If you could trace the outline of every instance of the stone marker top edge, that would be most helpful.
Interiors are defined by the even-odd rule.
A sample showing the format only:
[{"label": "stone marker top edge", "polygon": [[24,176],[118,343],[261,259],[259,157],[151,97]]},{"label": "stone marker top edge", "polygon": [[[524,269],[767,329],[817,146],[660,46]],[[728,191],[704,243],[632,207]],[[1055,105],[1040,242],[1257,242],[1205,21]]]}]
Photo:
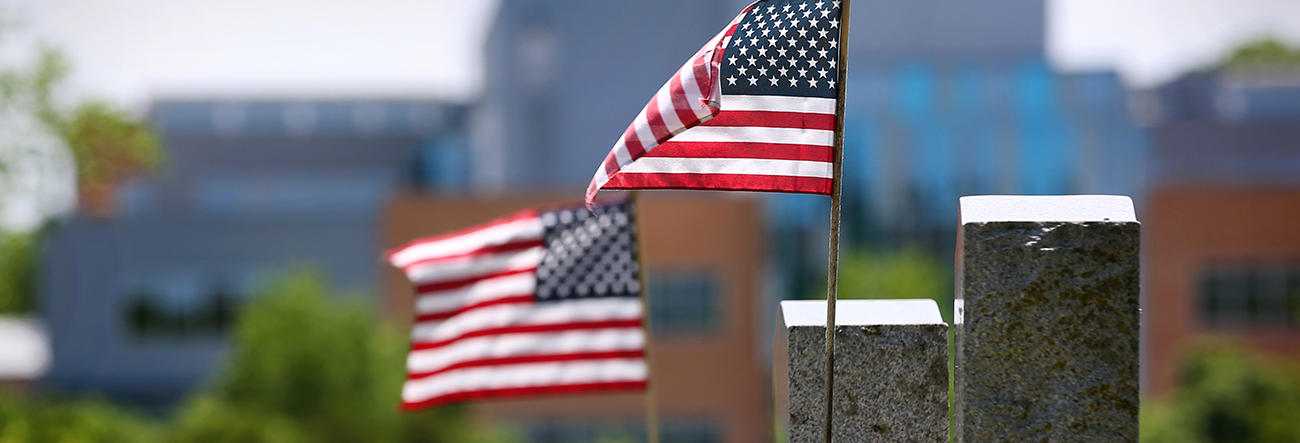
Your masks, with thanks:
[{"label": "stone marker top edge", "polygon": [[[931,299],[904,299],[900,300],[838,300],[836,306],[836,326],[855,325],[911,325],[944,324],[937,303]],[[800,326],[826,326],[826,300],[787,300],[780,303],[783,323],[785,327]]]},{"label": "stone marker top edge", "polygon": [[1069,195],[1047,196],[1003,195],[986,195],[960,197],[960,224],[988,222],[1096,222],[1100,221],[1121,222],[1137,222],[1131,197],[1120,195]]}]

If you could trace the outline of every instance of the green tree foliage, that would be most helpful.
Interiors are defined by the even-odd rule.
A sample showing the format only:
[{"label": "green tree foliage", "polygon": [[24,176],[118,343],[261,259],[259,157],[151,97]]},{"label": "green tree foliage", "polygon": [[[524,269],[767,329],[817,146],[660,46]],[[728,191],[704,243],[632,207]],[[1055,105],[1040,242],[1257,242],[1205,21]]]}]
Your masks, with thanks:
[{"label": "green tree foliage", "polygon": [[156,442],[159,435],[159,429],[142,417],[122,410],[102,401],[92,400],[63,401],[55,400],[30,400],[11,392],[0,392],[0,443],[145,443]]},{"label": "green tree foliage", "polygon": [[319,275],[304,271],[287,276],[260,293],[239,315],[228,368],[208,392],[195,397],[181,411],[171,443],[263,442],[380,442],[433,443],[501,441],[501,437],[471,423],[460,407],[445,407],[419,413],[399,413],[400,391],[403,382],[407,341],[393,329],[379,321],[372,310],[357,297],[329,294]]},{"label": "green tree foliage", "polygon": [[1250,43],[1237,49],[1223,62],[1224,66],[1231,68],[1277,67],[1285,67],[1300,68],[1300,50],[1292,48],[1273,38],[1268,38]]},{"label": "green tree foliage", "polygon": [[393,411],[397,408],[404,364],[400,338],[391,331],[381,327],[367,307],[359,302],[338,297],[327,303],[327,292],[319,277],[301,272],[276,283],[259,295],[243,313],[237,327],[229,368],[213,392],[217,397],[245,409],[285,415],[304,425],[304,429],[318,434],[311,441],[391,441],[398,417]]},{"label": "green tree foliage", "polygon": [[1178,386],[1170,398],[1147,401],[1143,403],[1141,438],[1144,443],[1275,443],[1300,442],[1300,374],[1295,367],[1256,357],[1239,344],[1225,341],[1213,341],[1202,344],[1189,354]]},{"label": "green tree foliage", "polygon": [[[9,65],[0,71],[0,205],[13,204],[3,197],[29,191],[16,176],[29,161],[43,156],[41,138],[51,140],[67,150],[75,164],[77,185],[84,206],[90,214],[106,215],[112,212],[114,187],[128,175],[156,167],[163,157],[157,136],[146,123],[107,103],[93,100],[68,103],[59,99],[65,89],[71,65],[60,51],[42,45],[35,60],[27,65]],[[31,233],[10,232],[0,229],[0,314],[26,314],[33,310],[36,294],[34,268],[36,261],[35,239]],[[0,44],[16,22],[0,7]]]},{"label": "green tree foliage", "polygon": [[160,163],[162,155],[156,135],[144,122],[134,119],[123,111],[103,102],[92,101],[80,104],[65,115],[54,120],[52,125],[71,150],[76,161],[78,183],[83,195],[109,193],[121,180],[134,173],[154,168]]},{"label": "green tree foliage", "polygon": [[[951,321],[953,284],[950,270],[926,253],[918,249],[905,249],[898,252],[887,252],[864,250],[853,251],[842,255],[840,260],[837,297],[841,299],[914,299],[927,298],[936,300],[946,321]],[[825,298],[825,285],[810,298],[818,299]]]},{"label": "green tree foliage", "polygon": [[[32,121],[46,134],[67,149],[75,163],[77,184],[84,209],[94,215],[109,215],[112,210],[114,187],[127,176],[156,167],[162,161],[162,152],[158,138],[147,123],[106,102],[95,100],[67,100],[66,85],[72,65],[58,49],[42,45],[37,51],[37,57],[29,65],[0,70],[0,120],[0,128],[26,127],[26,121]],[[0,173],[8,173],[17,165],[23,164],[23,156],[39,155],[23,137],[8,137],[4,142],[5,155],[0,155]],[[0,41],[14,27],[4,10],[0,8]]]},{"label": "green tree foliage", "polygon": [[84,189],[97,188],[113,185],[128,174],[155,167],[161,160],[162,154],[157,136],[145,122],[134,118],[121,109],[101,101],[86,101],[70,106],[62,106],[57,97],[65,85],[71,66],[61,51],[48,47],[41,47],[36,61],[30,67],[0,72],[0,105],[21,115],[33,117],[70,150],[76,163],[78,184]]},{"label": "green tree foliage", "polygon": [[218,400],[209,396],[201,396],[193,399],[184,406],[174,419],[173,425],[166,439],[166,443],[225,443],[229,442],[264,443],[305,443],[309,442],[300,425],[282,414],[265,412],[243,407],[231,402]]},{"label": "green tree foliage", "polygon": [[34,308],[34,300],[37,275],[37,260],[34,234],[11,234],[6,236],[0,235],[0,314],[30,313]]}]

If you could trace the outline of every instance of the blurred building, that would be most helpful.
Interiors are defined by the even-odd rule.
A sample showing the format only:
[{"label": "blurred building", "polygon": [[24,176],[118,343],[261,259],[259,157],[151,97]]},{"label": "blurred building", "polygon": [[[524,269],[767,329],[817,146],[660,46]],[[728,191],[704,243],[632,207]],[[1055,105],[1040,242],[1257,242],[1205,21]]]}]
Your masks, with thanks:
[{"label": "blurred building", "polygon": [[[877,249],[921,248],[950,266],[956,238],[958,197],[977,194],[1061,194],[1099,193],[1132,195],[1141,207],[1146,155],[1144,134],[1129,118],[1127,92],[1114,71],[1063,75],[1048,64],[1045,53],[1045,2],[1041,0],[1002,0],[971,2],[936,0],[862,0],[853,3],[845,126],[843,235],[847,245]],[[773,195],[771,210],[777,256],[799,258],[782,262],[788,296],[802,296],[825,279],[827,203],[813,196]]]},{"label": "blurred building", "polygon": [[[663,443],[742,443],[772,440],[771,398],[764,332],[772,330],[762,323],[767,317],[759,296],[764,258],[763,231],[759,201],[751,196],[686,193],[645,193],[637,209],[654,335],[650,347],[651,383],[657,391]],[[639,442],[644,436],[644,397],[640,393],[551,397],[526,400],[481,402],[472,406],[478,416],[518,425],[534,443],[594,443],[600,439],[625,436]],[[527,207],[573,200],[571,193],[549,196],[517,195],[495,198],[452,198],[423,195],[400,196],[387,208],[384,218],[384,245],[396,248],[418,237],[465,228]],[[414,317],[411,285],[396,268],[386,271],[389,301],[396,318],[409,323]]]},{"label": "blurred building", "polygon": [[730,0],[665,0],[650,2],[503,0],[492,25],[486,47],[485,92],[473,115],[473,181],[476,189],[505,190],[520,186],[559,189],[581,193],[614,143],[662,84],[743,8]]},{"label": "blurred building", "polygon": [[1300,70],[1232,69],[1192,74],[1159,88],[1143,101],[1145,118],[1151,122],[1151,186],[1144,223],[1144,387],[1152,394],[1164,393],[1176,383],[1182,350],[1196,335],[1223,334],[1238,337],[1264,350],[1291,355],[1300,354],[1300,229],[1300,89]]},{"label": "blurred building", "polygon": [[395,189],[455,190],[467,185],[464,107],[433,101],[390,100],[352,101],[175,101],[154,102],[149,115],[165,142],[167,157],[162,172],[124,184],[118,190],[116,215],[106,218],[76,216],[57,222],[46,238],[42,285],[42,305],[54,356],[45,382],[55,390],[96,392],[149,406],[169,404],[219,368],[227,330],[236,307],[257,288],[292,267],[315,267],[339,289],[369,292],[375,286],[378,261],[378,213]]},{"label": "blurred building", "polygon": [[[937,0],[874,0],[854,2],[847,89],[844,179],[845,237],[851,244],[875,248],[921,247],[947,263],[955,246],[958,196],[977,194],[1055,194],[1100,193],[1142,196],[1146,144],[1141,131],[1129,118],[1127,92],[1113,71],[1063,75],[1048,64],[1045,53],[1045,2],[1041,0],[1003,0],[972,2]],[[787,196],[772,211],[784,214],[782,226],[790,230],[813,231],[824,228],[826,217],[798,198]],[[822,236],[814,234],[808,263],[824,255]],[[806,251],[809,246],[788,245]]]},{"label": "blurred building", "polygon": [[[853,245],[890,249],[919,245],[946,263],[954,245],[958,196],[973,194],[1038,194],[1105,193],[1142,197],[1146,156],[1144,135],[1129,119],[1127,93],[1113,72],[1062,75],[1048,65],[1044,51],[1045,6],[1043,0],[998,0],[981,2],[862,0],[854,2],[846,124],[844,226],[846,240]],[[748,3],[729,0],[677,0],[651,3],[504,0],[487,42],[486,93],[472,118],[474,188],[488,191],[524,185],[581,192],[616,139],[669,76]],[[776,257],[782,257],[778,280],[783,297],[800,297],[823,280],[828,200],[821,196],[766,195]]]}]

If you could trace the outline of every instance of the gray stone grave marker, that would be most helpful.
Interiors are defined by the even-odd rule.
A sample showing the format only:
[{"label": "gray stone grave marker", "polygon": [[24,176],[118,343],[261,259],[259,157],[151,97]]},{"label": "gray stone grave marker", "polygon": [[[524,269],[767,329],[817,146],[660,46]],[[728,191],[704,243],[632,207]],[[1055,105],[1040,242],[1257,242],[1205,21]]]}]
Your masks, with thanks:
[{"label": "gray stone grave marker", "polygon": [[[836,322],[834,423],[833,442],[915,442],[940,443],[948,441],[948,351],[947,328],[933,299],[912,300],[840,300],[837,304]],[[824,427],[826,301],[782,301],[780,329],[773,360],[778,419],[787,423],[788,443],[823,443]]]},{"label": "gray stone grave marker", "polygon": [[954,425],[955,441],[962,443],[1009,442],[1138,442],[1139,393],[1139,269],[1140,231],[1130,198],[1122,196],[978,196],[962,198],[957,260],[955,404]]}]

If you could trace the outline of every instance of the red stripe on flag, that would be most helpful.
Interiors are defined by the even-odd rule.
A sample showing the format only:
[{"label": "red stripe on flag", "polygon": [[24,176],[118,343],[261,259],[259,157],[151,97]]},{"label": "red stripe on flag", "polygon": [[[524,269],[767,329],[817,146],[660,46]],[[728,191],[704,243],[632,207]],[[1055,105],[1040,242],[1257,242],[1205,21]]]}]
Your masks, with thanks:
[{"label": "red stripe on flag", "polygon": [[545,245],[544,239],[537,239],[487,246],[463,253],[420,260],[412,263],[402,269],[407,270],[414,266],[441,261],[455,259],[484,254],[507,252],[529,249],[535,247],[540,247]]},{"label": "red stripe on flag", "polygon": [[551,332],[613,328],[641,328],[641,319],[616,320],[546,324],[517,326],[512,326],[471,331],[449,339],[430,342],[414,342],[411,350],[423,350],[440,348],[464,339],[492,335],[518,333]]},{"label": "red stripe on flag", "polygon": [[562,395],[595,392],[638,391],[644,390],[647,384],[645,381],[629,381],[625,382],[609,382],[543,386],[469,391],[453,393],[416,402],[403,402],[403,410],[412,411],[457,402],[490,399],[504,399],[514,397],[525,397],[541,395]]},{"label": "red stripe on flag", "polygon": [[610,179],[603,188],[612,189],[686,189],[804,193],[830,195],[833,181],[828,178],[764,175],[719,174],[657,173],[632,173],[620,172]]},{"label": "red stripe on flag", "polygon": [[472,284],[482,280],[512,275],[534,272],[536,271],[536,266],[531,268],[505,271],[462,279],[457,280],[441,281],[433,283],[427,283],[416,286],[416,294],[422,294],[433,292],[454,289]]},{"label": "red stripe on flag", "polygon": [[418,323],[430,321],[444,320],[453,316],[459,315],[477,309],[492,306],[508,304],[523,304],[532,303],[535,298],[531,293],[526,295],[510,296],[489,300],[471,305],[461,307],[457,309],[432,313],[426,313],[417,316],[416,321]]},{"label": "red stripe on flag", "polygon": [[629,126],[625,132],[623,138],[624,144],[628,153],[630,154],[631,158],[636,158],[644,155],[645,150],[636,131],[635,126]]},{"label": "red stripe on flag", "polygon": [[[698,118],[692,109],[685,95],[684,90],[679,73],[673,76],[669,81],[670,94],[674,110],[682,127],[688,127],[697,122]],[[664,137],[657,140],[661,142],[669,137]]]},{"label": "red stripe on flag", "polygon": [[601,172],[607,175],[612,174],[620,169],[620,165],[618,163],[617,157],[614,151],[611,151],[607,156],[603,163],[604,171]]},{"label": "red stripe on flag", "polygon": [[712,119],[699,125],[713,127],[762,127],[828,130],[834,130],[835,122],[835,114],[765,111],[746,111],[728,110],[718,114]]},{"label": "red stripe on flag", "polygon": [[645,109],[648,126],[651,131],[652,135],[656,141],[663,140],[671,135],[660,113],[658,101],[658,96],[656,93],[651,99]]},{"label": "red stripe on flag", "polygon": [[644,158],[658,157],[679,158],[737,158],[831,162],[833,158],[833,148],[826,146],[790,144],[719,142],[687,142],[669,141],[647,154]]},{"label": "red stripe on flag", "polygon": [[520,356],[491,359],[482,359],[466,361],[448,366],[434,371],[419,373],[409,373],[407,380],[415,380],[425,378],[456,369],[476,367],[531,363],[559,362],[583,360],[626,358],[639,358],[644,357],[644,350],[639,350],[595,352],[563,354],[555,354]]}]

